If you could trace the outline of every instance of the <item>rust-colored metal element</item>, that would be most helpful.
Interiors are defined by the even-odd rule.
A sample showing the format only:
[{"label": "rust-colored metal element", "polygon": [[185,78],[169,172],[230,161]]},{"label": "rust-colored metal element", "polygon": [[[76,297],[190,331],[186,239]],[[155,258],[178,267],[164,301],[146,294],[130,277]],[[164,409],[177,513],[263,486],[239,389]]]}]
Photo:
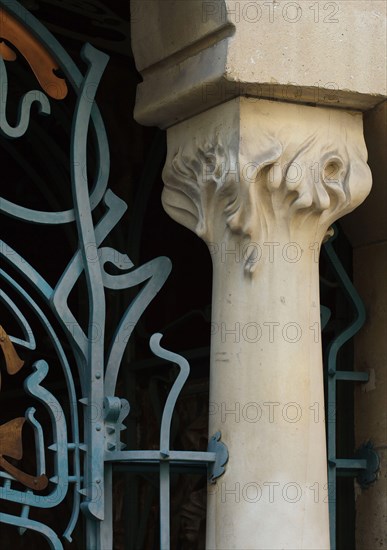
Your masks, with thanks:
[{"label": "rust-colored metal element", "polygon": [[46,475],[33,476],[22,471],[12,464],[7,461],[4,456],[18,460],[22,458],[23,454],[22,443],[22,430],[25,420],[23,417],[19,417],[8,422],[0,426],[0,465],[5,471],[11,475],[18,481],[27,487],[31,489],[39,491],[45,489],[48,484],[48,479]]},{"label": "rust-colored metal element", "polygon": [[0,55],[4,60],[8,61],[12,61],[16,60],[16,53],[3,42],[0,41]]},{"label": "rust-colored metal element", "polygon": [[[4,456],[17,460],[21,459],[23,455],[22,442],[22,430],[25,420],[23,417],[18,417],[0,426],[0,467],[28,488],[39,491],[45,489],[48,484],[48,479],[45,475],[33,476],[22,471],[12,464],[7,461]],[[6,367],[8,374],[13,375],[20,371],[24,364],[24,362],[17,353],[12,342],[2,326],[0,326],[0,346],[3,352],[5,359]],[[1,374],[0,376],[0,389],[1,387]]]},{"label": "rust-colored metal element", "polygon": [[5,10],[0,8],[0,55],[6,60],[11,61],[16,58],[16,54],[12,50],[4,41],[5,40],[12,44],[25,58],[29,64],[44,91],[51,97],[58,100],[65,98],[68,92],[67,84],[64,79],[57,77],[54,72],[59,67],[54,58],[49,54],[35,37],[15,18]]},{"label": "rust-colored metal element", "polygon": [[[1,325],[0,326],[0,346],[3,352],[5,359],[6,367],[8,374],[13,375],[20,371],[24,364],[24,361],[20,358],[15,349],[14,346],[9,337]],[[1,387],[1,373],[0,375],[0,389]]]}]

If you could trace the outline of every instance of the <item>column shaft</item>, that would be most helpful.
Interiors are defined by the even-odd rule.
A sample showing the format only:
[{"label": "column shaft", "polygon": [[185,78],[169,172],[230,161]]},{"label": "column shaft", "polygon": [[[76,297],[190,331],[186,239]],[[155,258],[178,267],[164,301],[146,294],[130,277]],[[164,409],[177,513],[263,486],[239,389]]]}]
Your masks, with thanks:
[{"label": "column shaft", "polygon": [[370,191],[371,181],[360,113],[240,98],[217,107],[168,129],[168,155],[164,171],[163,206],[174,219],[197,233],[208,245],[214,264],[209,436],[220,430],[229,451],[229,460],[225,474],[209,487],[207,525],[207,550],[329,550],[327,463],[325,440],[324,397],[321,354],[318,258],[320,245],[331,223],[359,205]]}]

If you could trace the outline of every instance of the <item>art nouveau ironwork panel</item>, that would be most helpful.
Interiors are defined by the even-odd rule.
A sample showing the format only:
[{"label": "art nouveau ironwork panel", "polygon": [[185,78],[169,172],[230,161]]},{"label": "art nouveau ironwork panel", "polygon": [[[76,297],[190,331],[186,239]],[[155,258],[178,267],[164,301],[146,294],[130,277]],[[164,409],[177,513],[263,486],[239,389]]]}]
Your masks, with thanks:
[{"label": "art nouveau ironwork panel", "polygon": [[[89,44],[83,47],[81,57],[86,69],[84,74],[49,31],[17,2],[0,1],[0,54],[0,130],[3,137],[16,140],[28,133],[31,124],[52,113],[51,101],[59,101],[71,92],[75,97],[68,164],[70,169],[72,208],[54,211],[40,210],[22,205],[24,197],[18,203],[5,197],[1,199],[1,212],[21,222],[53,227],[75,225],[78,243],[61,276],[53,284],[9,244],[5,234],[0,242],[2,290],[0,296],[22,331],[24,339],[1,329],[1,344],[8,374],[12,375],[22,369],[23,361],[18,358],[18,350],[30,349],[39,357],[36,336],[28,317],[38,319],[59,360],[66,386],[68,412],[46,385],[51,366],[49,361],[40,357],[27,367],[32,371],[24,381],[25,391],[42,407],[37,411],[30,406],[21,417],[14,418],[0,426],[0,500],[17,505],[12,513],[1,512],[0,521],[18,528],[21,535],[26,529],[40,533],[54,549],[62,549],[62,537],[70,542],[81,510],[86,518],[86,547],[99,549],[112,547],[112,509],[111,486],[112,463],[153,463],[160,467],[161,548],[169,548],[169,500],[170,464],[181,463],[209,465],[209,478],[214,479],[222,473],[228,454],[217,433],[211,441],[208,452],[170,451],[170,425],[176,401],[189,373],[189,363],[182,357],[166,350],[160,345],[161,335],[156,333],[151,339],[151,349],[156,356],[179,365],[180,372],[170,392],[162,415],[159,451],[124,451],[120,435],[130,408],[126,399],[116,396],[117,377],[130,336],[141,315],[165,283],[171,269],[171,263],[167,257],[159,257],[136,268],[128,256],[103,243],[125,213],[127,206],[108,186],[110,169],[108,141],[102,116],[94,100],[109,57]],[[21,98],[16,123],[10,122],[7,107],[9,98],[7,63],[14,62],[18,56],[25,57],[39,84],[39,89],[29,91]],[[109,342],[106,332],[106,289],[121,291],[137,287],[136,296],[127,306]],[[72,510],[64,532],[58,532],[36,516],[35,510],[56,508],[67,498],[72,494]],[[24,423],[29,423],[35,435],[35,476],[13,465],[12,459],[21,460],[24,451],[22,433]],[[85,281],[89,317],[82,323],[72,309],[70,296],[81,280]],[[88,156],[91,135],[95,140],[96,158],[90,163]],[[45,412],[50,421],[49,434],[40,417]],[[13,300],[14,293],[23,304],[22,310]],[[47,187],[54,186],[56,181],[45,181]]]}]

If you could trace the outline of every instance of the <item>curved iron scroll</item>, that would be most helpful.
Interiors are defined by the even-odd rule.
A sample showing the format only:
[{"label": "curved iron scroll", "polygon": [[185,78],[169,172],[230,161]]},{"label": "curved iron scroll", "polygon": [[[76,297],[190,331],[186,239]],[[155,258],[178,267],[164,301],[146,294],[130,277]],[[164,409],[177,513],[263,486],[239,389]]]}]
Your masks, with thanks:
[{"label": "curved iron scroll", "polygon": [[[103,121],[95,100],[95,95],[109,59],[107,55],[86,43],[80,54],[88,69],[83,75],[72,59],[47,29],[16,1],[0,0],[0,79],[0,133],[4,138],[16,140],[29,131],[32,117],[38,121],[42,115],[51,116],[50,96],[60,100],[71,86],[77,98],[73,116],[69,165],[71,173],[73,207],[67,210],[48,212],[29,208],[0,197],[0,212],[21,221],[47,226],[76,225],[78,245],[59,280],[52,286],[39,271],[7,243],[5,237],[0,234],[0,255],[6,268],[0,270],[0,280],[15,293],[23,304],[23,312],[6,290],[0,290],[0,299],[21,328],[24,338],[9,335],[14,346],[39,352],[36,337],[28,320],[32,316],[40,325],[51,342],[61,366],[66,385],[71,421],[67,421],[58,399],[45,388],[45,381],[51,365],[43,359],[35,361],[25,383],[25,391],[46,410],[50,419],[52,442],[49,446],[36,409],[28,408],[19,424],[27,420],[35,436],[37,479],[46,479],[47,452],[54,453],[54,472],[44,493],[32,484],[20,488],[23,479],[0,469],[0,499],[19,504],[19,514],[0,513],[0,522],[18,527],[20,535],[27,529],[41,534],[55,550],[63,549],[60,535],[49,526],[31,517],[35,508],[56,508],[72,490],[72,512],[62,536],[70,542],[81,509],[85,513],[87,528],[87,549],[106,549],[106,534],[111,528],[111,509],[105,505],[105,490],[112,491],[109,482],[112,464],[117,461],[159,462],[161,483],[162,549],[169,546],[169,463],[174,462],[193,462],[212,465],[211,480],[222,474],[228,452],[216,433],[208,453],[171,451],[169,447],[169,433],[174,406],[189,372],[189,364],[181,357],[160,347],[160,335],[153,335],[151,342],[152,351],[160,357],[179,364],[181,370],[168,398],[161,425],[160,451],[123,451],[120,436],[124,420],[129,412],[129,403],[115,395],[118,374],[129,338],[141,315],[163,286],[171,270],[169,258],[160,257],[136,268],[128,256],[102,244],[121,219],[127,208],[123,200],[107,188],[110,170],[109,146]],[[21,99],[17,123],[13,126],[7,121],[7,62],[14,62],[18,52],[26,57],[44,89],[28,91]],[[109,346],[105,344],[105,289],[122,290],[141,285],[141,289],[122,315]],[[69,306],[69,296],[82,275],[86,278],[89,310],[88,327],[85,331]],[[93,184],[88,184],[86,173],[89,132],[91,126],[95,132],[97,160]],[[84,425],[80,430],[78,402],[71,365],[75,361],[81,387]],[[47,309],[53,313],[70,346],[64,346],[63,338],[46,313]],[[49,82],[42,82],[41,64],[34,62],[38,55]],[[59,94],[50,93],[50,82],[58,85]],[[98,325],[101,337],[94,339],[93,328]],[[105,268],[110,265],[121,273],[113,275]],[[64,77],[59,78],[52,71],[59,67]],[[38,113],[30,111],[33,103],[38,104]],[[95,221],[98,204],[100,218]],[[100,410],[98,418],[92,413]]]},{"label": "curved iron scroll", "polygon": [[167,350],[160,345],[162,334],[156,333],[150,338],[150,347],[155,356],[179,366],[179,373],[168,395],[162,416],[160,432],[160,449],[156,451],[119,451],[106,453],[106,460],[110,462],[143,463],[158,463],[160,472],[160,550],[170,550],[170,464],[199,464],[206,465],[208,469],[208,480],[212,483],[224,473],[224,467],[228,460],[228,451],[226,445],[220,441],[222,433],[218,432],[210,439],[207,452],[191,451],[170,451],[170,433],[172,417],[177,399],[189,375],[190,369],[188,361],[180,355]]},{"label": "curved iron scroll", "polygon": [[[16,52],[23,55],[38,72],[45,58],[46,76],[59,85],[62,93],[53,95],[58,99],[64,96],[67,85],[72,87],[77,99],[73,117],[70,160],[73,206],[70,210],[47,212],[32,209],[0,197],[0,212],[23,222],[45,225],[76,224],[79,245],[56,285],[51,286],[44,277],[0,236],[0,255],[6,268],[0,270],[0,278],[24,302],[23,313],[6,291],[1,289],[0,299],[15,318],[24,335],[24,339],[10,335],[10,341],[20,348],[35,349],[36,338],[27,319],[31,314],[38,320],[52,344],[60,363],[66,384],[71,416],[70,426],[59,402],[44,386],[50,364],[42,360],[34,362],[33,372],[25,382],[25,390],[45,408],[50,418],[53,443],[48,447],[38,415],[30,407],[24,415],[35,433],[36,461],[39,476],[46,476],[46,453],[54,453],[54,473],[44,494],[33,483],[13,486],[18,481],[29,480],[0,469],[0,499],[20,504],[20,515],[1,514],[0,521],[18,527],[21,534],[27,529],[41,533],[55,550],[63,547],[59,537],[48,526],[29,517],[35,508],[55,508],[73,488],[73,510],[63,537],[70,541],[81,508],[87,515],[87,548],[101,548],[101,526],[105,516],[104,483],[106,468],[105,452],[115,444],[120,449],[119,437],[112,438],[112,431],[117,432],[129,410],[124,401],[114,396],[118,373],[127,343],[137,321],[163,285],[171,270],[171,262],[163,256],[136,268],[127,256],[109,247],[102,246],[105,239],[122,217],[127,207],[125,203],[107,187],[110,171],[108,142],[104,125],[94,98],[109,58],[87,43],[80,53],[88,68],[84,76],[58,41],[25,9],[16,1],[0,0],[1,25],[0,30],[0,79],[0,131],[3,137],[15,140],[29,131],[31,119],[51,115],[51,100],[47,94],[51,85],[43,82],[43,90],[28,91],[21,100],[18,119],[14,125],[7,120],[8,78],[6,62],[15,62]],[[103,338],[106,320],[105,303],[105,289],[127,289],[144,283],[136,298],[128,305],[107,350]],[[61,338],[44,312],[48,308],[56,316],[72,350],[81,384],[85,439],[81,442],[77,394],[68,356]],[[84,331],[68,305],[69,296],[82,274],[86,277],[89,308],[88,330]],[[94,181],[90,188],[85,173],[90,125],[95,131],[97,160]],[[104,212],[96,224],[92,218],[101,203]],[[111,263],[122,275],[111,275],[105,268]],[[97,324],[102,332],[101,338],[93,338],[93,328]],[[50,71],[60,67],[65,79],[59,79]],[[37,291],[42,300],[39,304],[31,293],[31,288]],[[38,114],[32,114],[31,105],[38,103]],[[115,416],[112,412],[118,401],[120,413]],[[92,414],[93,410],[101,411],[98,419]]]},{"label": "curved iron scroll", "polygon": [[346,370],[337,370],[337,364],[338,356],[344,345],[358,333],[366,321],[366,314],[365,307],[358,293],[339,258],[333,244],[338,235],[339,230],[338,225],[333,225],[331,238],[324,245],[324,252],[339,287],[343,293],[352,311],[353,317],[349,323],[328,345],[325,356],[325,361],[327,373],[327,418],[328,422],[327,437],[328,463],[328,488],[330,523],[330,534],[331,550],[336,550],[336,498],[337,476],[345,472],[360,479],[366,478],[369,484],[375,480],[379,462],[377,454],[373,451],[372,446],[364,446],[358,450],[353,458],[338,458],[336,450],[336,420],[337,398],[337,381],[360,382],[367,382],[369,378],[369,372]]}]

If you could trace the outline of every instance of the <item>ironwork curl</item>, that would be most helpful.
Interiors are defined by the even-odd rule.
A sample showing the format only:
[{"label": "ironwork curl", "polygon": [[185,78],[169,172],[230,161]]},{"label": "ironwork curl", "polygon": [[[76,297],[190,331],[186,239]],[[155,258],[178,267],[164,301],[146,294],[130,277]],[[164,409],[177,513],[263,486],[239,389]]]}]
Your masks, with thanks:
[{"label": "ironwork curl", "polygon": [[[22,421],[27,420],[34,432],[37,477],[46,476],[46,452],[54,453],[54,473],[44,494],[30,486],[14,486],[17,477],[0,470],[0,499],[20,504],[20,514],[0,514],[0,522],[17,527],[21,535],[28,529],[40,533],[54,550],[62,550],[63,546],[58,534],[42,522],[29,518],[33,508],[56,508],[73,488],[73,503],[71,515],[62,537],[70,542],[81,509],[85,513],[87,529],[86,548],[101,550],[111,535],[111,513],[105,493],[110,490],[112,463],[133,461],[144,463],[150,460],[159,463],[162,489],[169,504],[169,466],[173,461],[218,466],[210,471],[213,479],[222,474],[228,453],[218,434],[210,452],[170,451],[170,425],[176,400],[188,376],[189,366],[184,358],[160,347],[161,334],[152,337],[151,346],[156,355],[179,364],[181,370],[168,398],[161,424],[160,451],[124,451],[120,435],[130,408],[128,402],[115,395],[118,374],[129,338],[142,314],[163,286],[171,270],[171,261],[165,257],[158,257],[137,268],[128,256],[102,243],[122,218],[127,208],[125,202],[109,189],[110,159],[108,141],[104,125],[95,97],[109,59],[107,55],[86,43],[80,53],[88,68],[83,75],[67,52],[46,28],[15,0],[0,0],[0,10],[12,17],[29,36],[33,36],[48,59],[53,60],[62,71],[66,84],[72,87],[77,99],[73,115],[69,164],[73,207],[67,210],[47,212],[32,209],[0,197],[0,213],[24,222],[47,226],[56,226],[75,223],[79,243],[58,281],[52,286],[39,271],[4,240],[0,240],[0,256],[7,267],[0,270],[0,279],[17,294],[27,311],[26,316],[6,291],[0,290],[0,300],[13,315],[22,331],[24,338],[9,336],[14,345],[31,350],[37,349],[37,337],[32,328],[31,316],[43,328],[55,351],[65,380],[70,413],[69,422],[58,400],[44,385],[50,366],[43,358],[33,363],[32,372],[25,380],[25,391],[48,412],[53,443],[47,447],[47,437],[40,422],[38,409],[28,408]],[[0,132],[4,138],[16,140],[29,131],[32,117],[51,116],[51,101],[44,91],[29,91],[21,98],[18,121],[14,127],[9,124],[6,115],[8,83],[6,60],[14,59],[8,46],[0,48],[0,77],[4,85],[0,91]],[[104,289],[123,290],[143,285],[123,314],[109,345],[105,345],[106,310]],[[86,279],[89,310],[88,327],[85,331],[69,307],[69,296],[81,277]],[[92,126],[96,141],[96,165],[93,183],[89,186],[85,173],[87,162],[89,130]],[[167,549],[169,542],[169,508],[161,505],[162,547]],[[75,363],[82,394],[78,400],[71,363]],[[80,437],[80,405],[84,408],[83,442]],[[51,312],[58,322],[62,333],[51,322],[46,311]],[[98,204],[103,213],[98,221],[93,220]],[[112,264],[120,273],[112,275],[105,267]],[[33,101],[39,104],[39,113],[30,112]],[[94,338],[93,329],[99,327],[99,338]],[[71,352],[63,344],[63,333],[68,342]],[[36,291],[40,299],[32,297]]]},{"label": "ironwork curl", "polygon": [[[50,480],[51,490],[48,495],[40,495],[32,490],[24,491],[12,488],[12,476],[2,473],[0,477],[5,479],[5,485],[0,488],[0,498],[24,504],[19,516],[1,515],[1,521],[18,526],[21,530],[30,529],[40,532],[52,541],[52,548],[62,548],[61,544],[46,526],[28,519],[29,510],[34,507],[55,507],[65,498],[70,484],[74,484],[75,489],[72,515],[64,535],[68,541],[76,524],[80,506],[95,523],[104,519],[103,481],[105,465],[105,445],[106,433],[104,419],[96,423],[90,411],[93,406],[102,411],[106,398],[114,395],[119,368],[132,329],[147,306],[163,285],[172,267],[168,258],[160,258],[136,269],[126,255],[121,255],[125,260],[121,266],[115,259],[120,256],[115,250],[101,246],[104,240],[121,218],[127,208],[125,203],[107,187],[110,170],[108,142],[102,118],[94,100],[95,93],[109,59],[107,55],[87,44],[83,48],[81,54],[89,67],[83,76],[66,51],[40,23],[18,3],[0,0],[0,8],[30,34],[36,36],[43,50],[55,60],[77,95],[77,101],[73,117],[70,164],[72,184],[73,208],[60,212],[37,211],[11,202],[5,198],[0,198],[0,212],[25,222],[48,225],[76,223],[80,245],[56,285],[53,289],[39,272],[3,240],[0,243],[0,254],[10,268],[22,276],[25,284],[21,286],[7,271],[1,270],[0,277],[12,287],[43,325],[55,348],[64,372],[70,402],[72,439],[68,440],[65,415],[57,399],[43,387],[49,367],[45,361],[37,361],[25,384],[25,389],[49,411],[54,442],[48,450],[55,453],[55,474]],[[3,136],[9,139],[18,139],[29,130],[32,102],[39,102],[39,115],[51,115],[50,100],[44,92],[35,90],[26,93],[21,99],[18,121],[14,127],[9,124],[6,117],[8,82],[6,63],[0,57],[0,75],[2,82],[0,102],[0,129]],[[105,364],[104,338],[93,339],[92,328],[96,323],[104,333],[105,323],[105,288],[125,289],[147,282],[135,300],[128,307],[118,327]],[[77,398],[69,361],[58,335],[40,306],[31,297],[29,288],[37,289],[45,305],[54,313],[66,335],[75,357],[82,390],[82,403],[85,408],[85,442],[79,442],[79,418]],[[67,304],[70,293],[82,274],[86,276],[89,300],[89,328],[86,335]],[[25,340],[11,336],[11,340],[18,346],[35,349],[36,338],[25,316],[5,292],[1,290],[0,299],[14,315],[22,328]],[[88,130],[91,123],[96,137],[97,159],[95,179],[90,192],[84,171],[87,160]],[[35,432],[38,471],[43,475],[46,465],[43,432],[33,409],[27,409],[26,415]],[[106,212],[95,226],[92,213],[103,199]],[[114,277],[105,271],[105,264],[109,262],[128,272]],[[98,537],[98,527],[93,526],[88,537],[91,545]],[[68,454],[73,453],[73,475],[69,475]],[[85,454],[84,477],[81,476],[80,455]],[[97,262],[90,258],[90,249],[96,252]],[[125,414],[120,413],[115,420],[121,423]],[[109,416],[105,421],[112,429],[112,420]]]}]

